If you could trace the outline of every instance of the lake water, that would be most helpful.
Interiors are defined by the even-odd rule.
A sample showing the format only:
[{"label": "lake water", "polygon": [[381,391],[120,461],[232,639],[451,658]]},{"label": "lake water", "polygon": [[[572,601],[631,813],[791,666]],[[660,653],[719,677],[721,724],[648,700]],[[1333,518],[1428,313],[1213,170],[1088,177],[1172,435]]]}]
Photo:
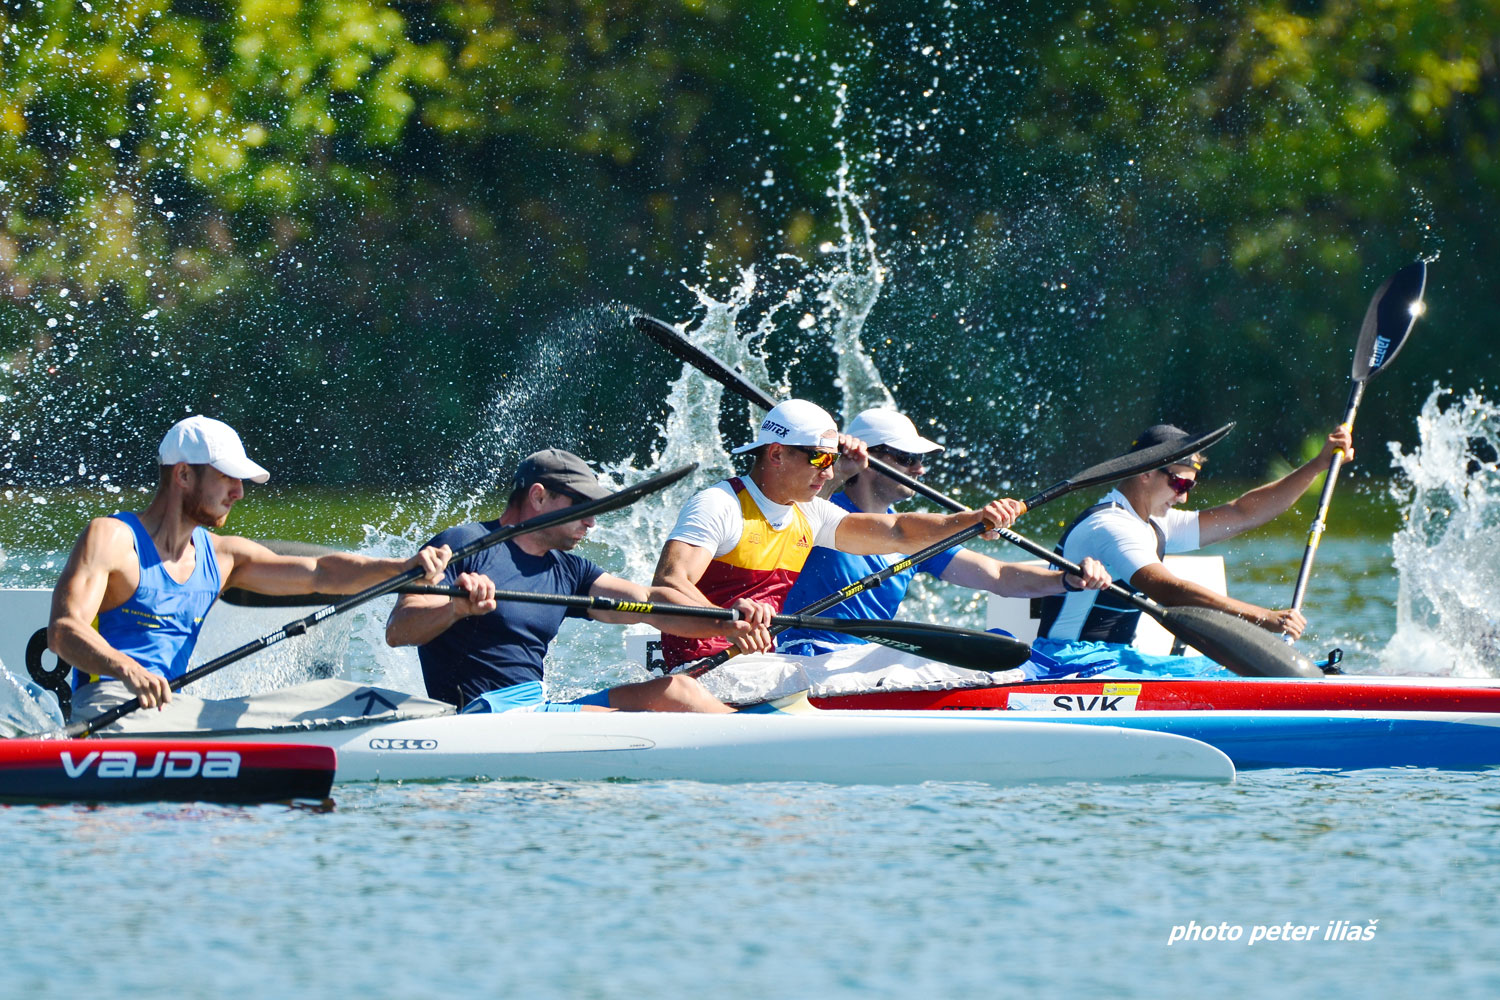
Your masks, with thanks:
[{"label": "lake water", "polygon": [[[1244,773],[1234,785],[835,787],[794,783],[724,787],[684,783],[454,783],[339,786],[330,812],[277,806],[8,807],[0,810],[9,874],[0,930],[0,996],[557,997],[970,996],[1407,995],[1437,983],[1461,996],[1500,989],[1500,962],[1491,949],[1500,789],[1492,772],[1385,771]],[[1352,510],[1339,532],[1325,541],[1308,603],[1313,623],[1305,649],[1343,645],[1356,669],[1381,669],[1377,654],[1390,638],[1398,580],[1390,570],[1389,513]],[[1292,524],[1223,546],[1235,592],[1253,601],[1285,601],[1301,550],[1300,527]],[[580,624],[561,639],[558,667],[580,685],[610,677],[616,629]],[[349,673],[398,677],[365,654],[378,614],[354,630]],[[60,552],[11,552],[4,583],[32,582]],[[1171,942],[1196,924],[1240,938]],[[1310,940],[1264,940],[1269,926],[1300,933]],[[948,617],[964,621],[964,603],[949,603]]]}]

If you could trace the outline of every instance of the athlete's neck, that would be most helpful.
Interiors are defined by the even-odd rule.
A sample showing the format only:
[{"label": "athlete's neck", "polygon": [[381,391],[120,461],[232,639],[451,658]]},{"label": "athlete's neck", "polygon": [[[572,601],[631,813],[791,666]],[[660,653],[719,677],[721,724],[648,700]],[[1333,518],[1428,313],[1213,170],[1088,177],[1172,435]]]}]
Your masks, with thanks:
[{"label": "athlete's neck", "polygon": [[1149,521],[1150,515],[1149,499],[1145,495],[1145,490],[1139,482],[1137,478],[1116,485],[1117,491],[1126,498],[1132,511],[1143,521]]},{"label": "athlete's neck", "polygon": [[164,562],[174,563],[194,558],[192,537],[194,529],[200,526],[183,515],[181,499],[158,492],[146,509],[137,515],[156,547],[159,555]]}]

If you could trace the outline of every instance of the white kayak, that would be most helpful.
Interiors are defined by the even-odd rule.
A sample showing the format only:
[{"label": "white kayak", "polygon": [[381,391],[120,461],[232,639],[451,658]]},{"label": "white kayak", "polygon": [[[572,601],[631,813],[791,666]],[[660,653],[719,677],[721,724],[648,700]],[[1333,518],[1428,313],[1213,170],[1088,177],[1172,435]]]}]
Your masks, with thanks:
[{"label": "white kayak", "polygon": [[[337,750],[336,782],[486,778],[539,780],[676,779],[723,783],[785,781],[888,785],[940,781],[980,782],[998,785],[1074,781],[1234,780],[1235,769],[1226,754],[1200,741],[1171,734],[1102,727],[1057,726],[1044,722],[969,720],[938,712],[930,716],[812,710],[798,714],[524,713],[454,715],[333,728],[283,729],[274,733],[277,741],[329,745]],[[238,732],[219,739],[267,739],[266,732]]]}]

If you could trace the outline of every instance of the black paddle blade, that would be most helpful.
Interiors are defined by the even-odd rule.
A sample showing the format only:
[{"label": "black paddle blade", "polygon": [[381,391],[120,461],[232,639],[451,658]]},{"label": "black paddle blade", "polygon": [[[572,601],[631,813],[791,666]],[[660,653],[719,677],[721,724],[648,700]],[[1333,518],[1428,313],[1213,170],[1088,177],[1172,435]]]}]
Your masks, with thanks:
[{"label": "black paddle blade", "polygon": [[976,671],[994,672],[1012,669],[1026,662],[1031,652],[1029,645],[1013,637],[955,627],[913,622],[807,617],[798,626],[842,632],[929,659]]},{"label": "black paddle blade", "polygon": [[1416,321],[1425,311],[1424,295],[1426,276],[1426,261],[1419,260],[1404,267],[1386,280],[1374,294],[1365,314],[1353,361],[1352,378],[1357,382],[1366,382],[1385,368],[1400,351]]},{"label": "black paddle blade", "polygon": [[688,364],[748,401],[768,410],[776,406],[776,400],[727,364],[693,344],[672,326],[660,320],[641,314],[632,318],[634,327],[680,360]]},{"label": "black paddle blade", "polygon": [[1279,637],[1227,612],[1197,607],[1166,608],[1159,619],[1165,628],[1203,653],[1241,676],[1322,678],[1323,674],[1309,659]]},{"label": "black paddle blade", "polygon": [[1025,502],[1028,508],[1034,508],[1066,493],[1083,488],[1117,481],[1173,463],[1208,448],[1229,434],[1236,425],[1233,421],[1217,429],[1177,443],[1169,442],[1121,455],[1090,467],[1048,488]]}]

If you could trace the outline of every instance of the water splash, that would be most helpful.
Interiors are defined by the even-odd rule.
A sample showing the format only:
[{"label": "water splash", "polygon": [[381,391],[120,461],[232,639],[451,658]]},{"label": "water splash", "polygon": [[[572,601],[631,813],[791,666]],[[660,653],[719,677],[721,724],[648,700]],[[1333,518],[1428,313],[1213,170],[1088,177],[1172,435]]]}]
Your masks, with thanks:
[{"label": "water splash", "polygon": [[1494,598],[1500,591],[1500,407],[1472,391],[1457,399],[1450,390],[1434,387],[1418,417],[1419,443],[1408,453],[1396,442],[1390,446],[1398,477],[1391,490],[1406,511],[1405,522],[1392,541],[1394,561],[1399,577],[1396,635],[1380,656],[1384,670],[1394,673],[1431,673],[1464,676],[1500,676],[1500,613]]}]

